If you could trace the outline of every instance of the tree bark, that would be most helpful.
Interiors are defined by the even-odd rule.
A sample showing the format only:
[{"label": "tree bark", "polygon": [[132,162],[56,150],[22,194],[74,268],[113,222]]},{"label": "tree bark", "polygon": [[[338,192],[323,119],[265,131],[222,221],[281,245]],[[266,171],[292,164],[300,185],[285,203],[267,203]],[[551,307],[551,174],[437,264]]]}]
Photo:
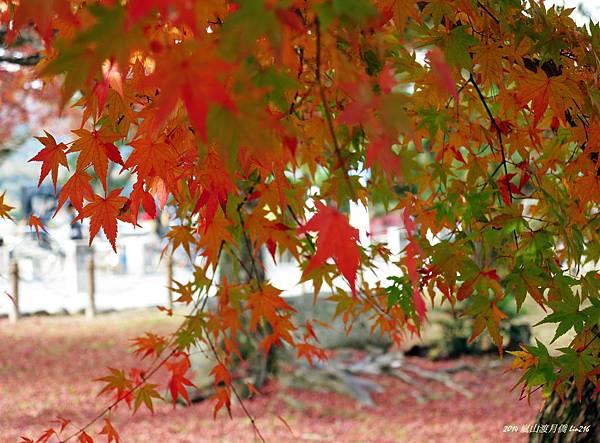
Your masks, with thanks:
[{"label": "tree bark", "polygon": [[[239,283],[254,278],[260,286],[265,282],[265,275],[262,263],[262,250],[253,258],[250,244],[248,238],[244,236],[242,240],[242,246],[240,249],[239,263],[235,258],[227,254],[223,255],[219,264],[221,276],[226,277],[230,283]],[[258,332],[252,345],[253,349],[251,354],[248,359],[254,385],[258,390],[265,385],[269,373],[274,372],[276,364],[275,350],[272,348],[267,355],[258,349],[258,345],[265,332],[260,326]]]},{"label": "tree bark", "polygon": [[[594,393],[595,388],[594,384],[588,381],[584,386],[581,403],[577,397],[577,391],[574,385],[567,390],[564,401],[554,392],[538,415],[537,422],[538,426],[557,424],[560,428],[562,424],[567,426],[566,432],[552,432],[544,433],[540,432],[530,433],[529,443],[600,443],[600,395]],[[576,432],[578,428],[584,429],[587,425],[590,429],[586,432]]]}]

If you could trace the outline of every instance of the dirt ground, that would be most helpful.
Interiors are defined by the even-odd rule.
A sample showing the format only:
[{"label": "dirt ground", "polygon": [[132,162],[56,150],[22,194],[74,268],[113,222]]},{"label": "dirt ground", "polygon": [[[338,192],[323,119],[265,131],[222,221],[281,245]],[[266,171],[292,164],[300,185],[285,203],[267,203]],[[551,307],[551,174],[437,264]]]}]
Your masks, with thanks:
[{"label": "dirt ground", "polygon": [[[519,401],[519,389],[511,390],[519,374],[506,371],[511,357],[506,358],[500,366],[490,368],[489,361],[497,357],[462,358],[458,360],[434,362],[411,356],[409,362],[429,370],[466,363],[481,368],[474,371],[463,371],[451,376],[453,380],[468,388],[475,395],[471,400],[435,381],[414,380],[428,394],[426,403],[418,403],[410,393],[414,387],[386,375],[372,378],[386,388],[385,392],[372,396],[377,406],[369,408],[341,395],[281,388],[276,382],[269,383],[261,396],[245,402],[267,442],[499,442],[527,441],[527,433],[503,433],[504,426],[533,423],[541,399],[535,395],[529,405],[526,399]],[[0,442],[17,442],[20,435],[38,436],[60,415],[82,426],[107,404],[108,398],[97,397],[100,385],[92,380],[107,374],[107,366],[122,368],[143,367],[147,364],[131,356],[129,339],[146,331],[171,331],[180,319],[167,319],[160,314],[147,311],[130,311],[102,315],[90,322],[80,317],[30,317],[14,325],[0,319]],[[158,402],[154,416],[144,409],[133,416],[124,406],[111,416],[124,442],[167,442],[171,443],[222,442],[243,443],[257,441],[252,428],[238,404],[233,407],[233,419],[223,412],[214,420],[212,415],[213,403],[207,402],[197,403],[189,407],[179,406],[175,410],[170,404]],[[92,435],[99,443],[107,440],[97,434],[102,425],[92,425]]]}]

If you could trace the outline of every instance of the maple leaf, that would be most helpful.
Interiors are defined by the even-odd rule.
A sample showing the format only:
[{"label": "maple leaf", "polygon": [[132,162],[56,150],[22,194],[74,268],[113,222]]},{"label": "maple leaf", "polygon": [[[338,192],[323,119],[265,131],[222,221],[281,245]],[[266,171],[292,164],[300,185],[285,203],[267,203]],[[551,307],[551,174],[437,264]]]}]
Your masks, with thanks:
[{"label": "maple leaf", "polygon": [[366,154],[366,167],[372,167],[375,163],[384,170],[389,180],[390,180],[395,176],[399,176],[401,165],[399,156],[393,152],[392,147],[394,140],[386,134],[385,134],[369,142]]},{"label": "maple leaf", "polygon": [[152,218],[156,218],[156,207],[154,197],[149,192],[144,189],[143,184],[139,179],[134,185],[131,193],[129,197],[130,203],[131,222],[135,225],[137,225],[140,205],[142,206],[145,212]]},{"label": "maple leaf", "polygon": [[59,434],[63,432],[66,427],[71,423],[71,420],[63,418],[64,417],[57,417],[57,420],[55,420],[60,426],[60,428],[58,432]]},{"label": "maple leaf", "polygon": [[213,415],[214,419],[221,408],[226,407],[227,410],[231,418],[231,398],[230,391],[228,388],[220,386],[216,389],[215,396],[216,402],[214,408]]},{"label": "maple leaf", "polygon": [[472,306],[468,308],[467,312],[475,317],[472,334],[468,341],[469,345],[486,329],[486,327],[493,341],[498,347],[501,356],[503,353],[503,339],[499,327],[501,320],[507,318],[507,315],[498,308],[495,301],[490,302],[484,297],[476,299]]},{"label": "maple leaf", "polygon": [[81,431],[80,435],[79,433],[78,441],[81,443],[94,443],[93,438],[84,431]]},{"label": "maple leaf", "polygon": [[309,343],[304,342],[295,344],[295,348],[297,353],[297,359],[305,358],[312,368],[314,365],[314,360],[315,358],[320,361],[325,361],[327,358],[327,354],[325,350]]},{"label": "maple leaf", "polygon": [[10,3],[10,8],[15,8],[12,22],[12,26],[8,28],[9,43],[17,35],[20,29],[33,23],[37,31],[42,38],[46,46],[49,47],[55,30],[54,26],[55,18],[58,14],[59,18],[67,22],[76,23],[76,19],[72,13],[70,3],[66,0],[47,0],[43,1],[35,0],[21,0],[18,2]]},{"label": "maple leaf", "polygon": [[82,208],[75,220],[82,220],[85,218],[90,218],[89,239],[90,247],[94,238],[102,226],[102,228],[114,251],[116,252],[117,220],[129,221],[123,217],[122,211],[127,201],[125,197],[120,196],[121,188],[111,191],[105,199],[98,195],[94,195],[90,203]]},{"label": "maple leaf", "polygon": [[418,314],[420,319],[424,318],[426,313],[426,306],[419,288],[419,280],[420,280],[417,268],[417,260],[420,250],[419,246],[414,237],[414,233],[416,229],[414,221],[411,218],[407,209],[405,209],[402,214],[404,226],[407,234],[408,244],[405,249],[405,263],[412,286],[412,296],[415,309]]},{"label": "maple leaf", "polygon": [[48,233],[47,232],[46,228],[40,219],[36,216],[32,214],[29,219],[27,223],[28,225],[31,229],[35,229],[38,239],[40,238],[40,229],[44,232]]},{"label": "maple leaf", "polygon": [[577,178],[573,184],[573,195],[579,198],[582,203],[586,204],[590,202],[600,202],[600,178],[596,174],[594,170],[593,172]]},{"label": "maple leaf", "polygon": [[167,385],[170,391],[173,401],[173,406],[175,409],[177,399],[180,394],[189,405],[191,403],[187,392],[186,386],[194,387],[194,384],[187,378],[180,374],[173,374],[169,380]]},{"label": "maple leaf", "polygon": [[47,175],[51,173],[52,180],[55,192],[56,192],[56,186],[59,166],[62,165],[68,169],[68,165],[65,151],[68,147],[63,143],[57,144],[56,141],[52,135],[45,131],[46,137],[34,137],[44,145],[44,148],[38,152],[35,156],[30,159],[29,162],[36,161],[42,162],[42,164],[38,186],[39,187]]},{"label": "maple leaf", "polygon": [[233,224],[226,219],[221,210],[219,210],[209,226],[204,225],[204,229],[201,228],[201,234],[198,243],[198,247],[202,249],[202,255],[207,257],[209,263],[216,263],[221,245],[224,242],[230,245],[234,246],[236,243],[228,228]]},{"label": "maple leaf", "polygon": [[177,159],[177,154],[171,145],[164,142],[154,142],[143,139],[137,139],[130,143],[133,149],[123,166],[123,170],[128,169],[138,174],[138,179],[144,179],[151,176],[158,175],[164,179],[166,178],[166,172],[175,167]]},{"label": "maple leaf", "polygon": [[153,400],[151,399],[156,398],[161,399],[160,395],[155,388],[159,385],[146,383],[142,386],[135,392],[134,413],[135,413],[143,403],[152,413],[154,413]]},{"label": "maple leaf", "polygon": [[99,131],[90,131],[83,129],[73,130],[72,132],[79,136],[79,139],[75,140],[69,152],[80,152],[77,162],[77,170],[83,170],[91,164],[105,191],[107,190],[106,180],[108,168],[108,161],[110,160],[123,166],[124,162],[117,147],[113,143],[122,136],[112,134],[104,127]]},{"label": "maple leaf", "polygon": [[578,95],[578,90],[577,86],[568,81],[565,76],[553,77],[549,77],[541,69],[534,73],[526,70],[518,76],[520,82],[516,97],[521,107],[526,106],[528,102],[532,101],[532,109],[534,116],[534,126],[539,123],[549,105],[556,116],[565,122],[565,111],[574,98]]},{"label": "maple leaf", "polygon": [[196,291],[194,287],[194,283],[189,281],[186,285],[176,281],[173,281],[176,287],[170,287],[169,289],[174,292],[180,294],[178,298],[173,301],[188,304],[193,302],[193,296]]},{"label": "maple leaf", "polygon": [[190,119],[203,142],[207,141],[206,119],[211,104],[219,105],[232,112],[236,112],[236,106],[231,99],[222,79],[226,75],[232,71],[232,66],[218,57],[211,46],[200,47],[192,50],[186,45],[182,44],[164,53],[162,57],[158,59],[155,71],[145,79],[144,84],[160,90],[152,128],[156,131],[161,127],[174,109],[179,99],[183,101]]},{"label": "maple leaf", "polygon": [[102,64],[103,80],[99,82],[97,82],[93,90],[93,94],[96,96],[98,103],[98,114],[101,114],[104,108],[108,96],[109,88],[110,86],[122,99],[124,96],[122,81],[122,77],[117,63],[111,60],[107,60]]},{"label": "maple leaf", "polygon": [[57,208],[54,215],[61,209],[65,202],[69,199],[73,207],[79,211],[83,208],[83,202],[84,198],[91,201],[93,199],[94,193],[90,183],[92,176],[84,171],[75,171],[69,179],[63,186],[59,194]]},{"label": "maple leaf", "polygon": [[136,355],[141,354],[143,358],[154,355],[158,357],[164,349],[167,343],[165,338],[152,333],[147,332],[144,336],[138,337],[131,340],[135,343],[132,345],[136,348],[134,352]]},{"label": "maple leaf", "polygon": [[165,236],[171,240],[172,244],[172,251],[176,250],[181,245],[191,258],[191,252],[190,245],[196,244],[196,240],[193,235],[193,230],[188,226],[178,225],[180,226],[172,226]]},{"label": "maple leaf", "polygon": [[197,182],[189,186],[193,189],[196,188],[201,190],[199,197],[194,210],[199,211],[201,207],[205,207],[204,222],[205,229],[212,224],[213,218],[219,205],[225,212],[227,202],[229,195],[235,193],[236,188],[224,166],[222,160],[214,151],[210,151],[206,156],[202,163]]},{"label": "maple leaf", "polygon": [[248,298],[249,306],[251,310],[251,316],[249,326],[250,330],[256,330],[259,322],[263,318],[268,321],[273,328],[278,327],[282,316],[296,311],[280,296],[282,291],[270,285],[263,285],[260,291],[250,294]]},{"label": "maple leaf", "polygon": [[357,244],[359,237],[359,231],[350,225],[346,216],[335,209],[327,206],[316,200],[315,205],[317,212],[305,225],[299,228],[298,233],[306,233],[310,231],[315,231],[319,233],[316,243],[316,252],[309,262],[303,274],[307,274],[319,266],[324,264],[328,258],[332,258],[338,266],[342,274],[349,283],[353,294],[357,291],[355,285],[357,271],[360,264],[359,248]]},{"label": "maple leaf", "polygon": [[132,400],[132,391],[133,385],[131,380],[126,377],[124,371],[113,368],[108,368],[112,374],[93,380],[95,381],[107,383],[98,394],[98,396],[114,391],[115,391],[116,400],[125,400],[129,406]]},{"label": "maple leaf", "polygon": [[4,219],[7,218],[11,220],[13,220],[11,216],[8,213],[15,208],[4,203],[5,191],[0,197],[0,217]]},{"label": "maple leaf", "polygon": [[511,200],[511,196],[520,195],[521,193],[520,189],[510,181],[517,175],[513,173],[508,174],[504,175],[498,179],[497,184],[500,195],[504,203],[508,206],[510,206],[512,202]]},{"label": "maple leaf", "polygon": [[45,430],[42,434],[36,441],[36,443],[45,443],[51,438],[56,435],[57,435],[55,430],[52,428],[50,428]]},{"label": "maple leaf", "polygon": [[115,429],[112,424],[108,418],[104,418],[104,425],[100,432],[98,433],[101,435],[106,435],[107,439],[107,443],[112,443],[113,441],[116,443],[120,443],[120,437],[118,433]]},{"label": "maple leaf", "polygon": [[426,56],[431,66],[431,73],[438,85],[444,90],[451,94],[456,102],[459,100],[458,93],[456,89],[456,84],[453,78],[451,70],[447,62],[443,52],[440,48],[436,47],[427,52]]},{"label": "maple leaf", "polygon": [[194,384],[187,378],[185,376],[190,367],[190,362],[188,354],[181,353],[181,358],[177,359],[177,355],[174,356],[175,362],[166,362],[165,364],[167,368],[171,373],[171,377],[168,382],[167,386],[171,394],[173,404],[173,408],[175,408],[178,396],[181,395],[189,405],[190,401],[187,391],[186,386],[194,387]]}]

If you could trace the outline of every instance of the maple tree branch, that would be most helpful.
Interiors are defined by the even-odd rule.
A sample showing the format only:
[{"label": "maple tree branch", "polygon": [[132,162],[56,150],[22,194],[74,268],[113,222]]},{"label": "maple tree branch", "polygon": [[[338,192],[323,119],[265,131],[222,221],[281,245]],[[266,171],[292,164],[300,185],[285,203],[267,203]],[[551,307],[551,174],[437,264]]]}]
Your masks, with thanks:
[{"label": "maple tree branch", "polygon": [[479,1],[477,1],[477,6],[485,12],[496,24],[500,24],[500,20],[484,5]]},{"label": "maple tree branch", "polygon": [[[533,393],[537,391],[543,387],[543,385],[539,385],[539,386],[532,390],[527,393],[527,397],[528,397]],[[520,401],[526,398],[524,394],[525,390],[525,387],[523,387],[523,388],[520,395],[519,400]]]},{"label": "maple tree branch", "polygon": [[[303,226],[303,225],[295,213],[294,209],[289,205],[287,205],[287,208],[292,216],[292,217],[298,226],[299,227]],[[307,232],[306,231],[305,236],[313,252],[317,249],[311,235]]]},{"label": "maple tree branch", "polygon": [[[78,431],[70,435],[59,443],[64,443],[78,436],[95,423],[107,413],[146,383],[163,365],[181,349],[174,346],[166,357],[159,361],[162,351],[158,354],[141,380],[132,387],[125,395],[121,395],[107,406],[81,428],[73,424],[78,430]],[[189,313],[184,320],[173,334],[171,339],[164,349],[168,349],[174,345],[176,335],[189,323],[191,317],[197,313],[203,311],[206,305],[209,291],[213,284],[216,272],[214,272],[204,292],[206,295],[203,299],[202,305],[200,305],[201,298],[199,296]],[[218,262],[225,242],[222,240],[217,257],[217,264]],[[157,360],[160,363],[156,364]]]},{"label": "maple tree branch", "polygon": [[593,336],[583,347],[580,351],[581,352],[585,351],[597,338],[600,338],[600,331],[597,327],[595,332]]},{"label": "maple tree branch", "polygon": [[[502,163],[505,174],[505,183],[509,196],[509,201],[512,203],[514,199],[512,192],[508,175],[507,160],[502,135],[502,131],[490,109],[486,99],[474,78],[471,72],[469,75],[469,80],[474,87],[481,102],[482,103],[489,118],[492,126],[495,130],[500,148]],[[513,231],[513,234],[516,246],[519,247],[516,231]]]},{"label": "maple tree branch", "polygon": [[41,59],[41,54],[38,53],[23,57],[7,55],[0,56],[0,62],[3,62],[23,66],[34,66],[38,64]]},{"label": "maple tree branch", "polygon": [[348,172],[335,131],[332,114],[328,103],[321,77],[321,31],[320,22],[318,18],[315,18],[316,40],[316,69],[315,74],[321,100],[324,108],[328,129],[330,133],[334,147],[335,153],[341,168],[351,196],[353,200],[356,200],[356,196],[352,184],[348,175]]},{"label": "maple tree branch", "polygon": [[[256,423],[255,419],[245,405],[245,404],[232,382],[229,386],[234,394],[245,414],[248,417],[257,436],[261,442],[265,443],[266,441],[262,435]],[[215,358],[219,364],[225,366],[223,362],[219,356],[209,334],[206,334],[206,338],[210,346],[212,352]]]},{"label": "maple tree branch", "polygon": [[70,435],[64,440],[59,440],[60,443],[64,443],[81,434],[92,425],[109,412],[116,406],[148,381],[169,359],[179,351],[177,348],[174,348],[167,356],[163,358],[157,366],[149,370],[146,376],[145,376],[126,393],[126,395],[121,395],[106,407],[87,423],[87,424],[80,428],[73,424],[79,430],[76,432]]},{"label": "maple tree branch", "polygon": [[253,273],[253,271],[247,267],[243,260],[237,255],[232,247],[228,243],[224,243],[229,250],[232,255],[239,263],[242,267],[244,271],[247,275],[249,280],[252,279]]},{"label": "maple tree branch", "polygon": [[258,268],[255,259],[252,246],[249,238],[245,231],[246,231],[246,227],[244,218],[242,214],[242,208],[248,201],[249,196],[253,193],[255,185],[259,182],[257,180],[248,190],[244,198],[237,206],[237,211],[240,222],[241,230],[242,237],[246,246],[248,255],[249,255],[251,262],[251,268],[252,272],[249,273],[242,259],[238,258],[236,254],[233,254],[234,256],[242,266],[248,274],[250,280],[254,273],[254,276],[257,284],[260,291],[262,291],[261,277],[259,277]]}]

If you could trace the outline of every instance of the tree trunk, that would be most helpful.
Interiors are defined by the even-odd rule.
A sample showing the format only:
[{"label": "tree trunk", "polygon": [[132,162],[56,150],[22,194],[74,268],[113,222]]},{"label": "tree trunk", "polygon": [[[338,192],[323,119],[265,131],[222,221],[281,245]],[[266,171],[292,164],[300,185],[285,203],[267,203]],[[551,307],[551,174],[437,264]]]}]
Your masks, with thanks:
[{"label": "tree trunk", "polygon": [[[600,443],[600,395],[594,393],[595,385],[588,381],[584,386],[581,403],[578,399],[576,387],[572,386],[566,391],[564,403],[555,392],[546,403],[536,419],[541,430],[541,425],[548,425],[548,433],[534,432],[529,434],[529,443],[570,443],[575,442]],[[554,423],[560,428],[554,432],[549,429]],[[560,425],[566,425],[566,431],[561,433]],[[578,428],[583,432],[577,432]],[[589,430],[585,429],[589,426]]]},{"label": "tree trunk", "polygon": [[[260,286],[265,282],[265,275],[262,263],[262,251],[259,250],[258,257],[252,258],[249,241],[248,237],[243,237],[240,252],[240,263],[232,257],[226,254],[222,256],[219,266],[221,275],[226,277],[230,283],[239,283],[254,278]],[[258,389],[264,386],[269,373],[274,371],[275,365],[275,350],[272,348],[267,355],[257,349],[259,343],[265,331],[264,332],[260,326],[257,335],[250,345],[253,348],[248,359],[253,379],[253,385]]]}]

